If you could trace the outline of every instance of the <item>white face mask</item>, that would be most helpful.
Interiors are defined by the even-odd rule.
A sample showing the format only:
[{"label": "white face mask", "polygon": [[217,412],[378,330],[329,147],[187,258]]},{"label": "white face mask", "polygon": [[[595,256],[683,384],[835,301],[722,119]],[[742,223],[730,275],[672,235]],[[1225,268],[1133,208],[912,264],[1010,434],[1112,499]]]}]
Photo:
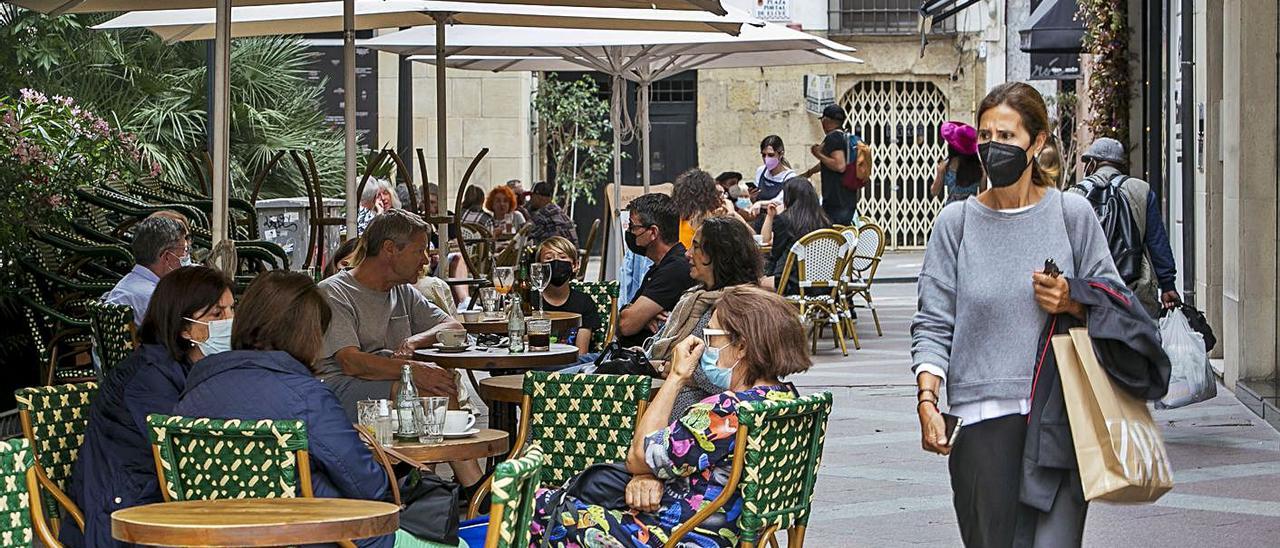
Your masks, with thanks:
[{"label": "white face mask", "polygon": [[233,318],[231,318],[207,322],[196,320],[189,318],[183,318],[189,321],[205,325],[208,327],[208,338],[204,341],[191,341],[198,346],[206,358],[214,354],[231,350],[231,335]]}]

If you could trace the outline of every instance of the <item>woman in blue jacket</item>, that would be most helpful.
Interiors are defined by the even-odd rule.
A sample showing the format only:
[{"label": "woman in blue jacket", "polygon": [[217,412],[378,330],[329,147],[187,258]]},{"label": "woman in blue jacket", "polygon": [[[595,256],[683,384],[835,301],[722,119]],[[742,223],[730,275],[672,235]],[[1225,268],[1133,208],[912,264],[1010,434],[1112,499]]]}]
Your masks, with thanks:
[{"label": "woman in blue jacket", "polygon": [[85,527],[83,534],[72,519],[62,520],[60,540],[68,546],[112,546],[123,545],[112,538],[110,514],[119,509],[162,501],[146,426],[146,415],[153,413],[171,414],[193,365],[209,355],[229,349],[233,308],[231,281],[215,270],[197,265],[178,269],[162,278],[157,285],[139,332],[141,347],[103,378],[90,410],[84,440],[74,465],[68,494],[84,513]]},{"label": "woman in blue jacket", "polygon": [[[332,391],[313,376],[310,366],[316,361],[331,315],[327,302],[308,275],[278,270],[260,274],[243,295],[232,335],[233,350],[208,359],[192,372],[173,414],[191,417],[256,420],[261,419],[300,419],[306,423],[310,453],[312,486],[315,497],[386,500],[389,488],[387,476],[358,435]],[[362,546],[390,547],[394,544],[395,534],[356,542]]]}]

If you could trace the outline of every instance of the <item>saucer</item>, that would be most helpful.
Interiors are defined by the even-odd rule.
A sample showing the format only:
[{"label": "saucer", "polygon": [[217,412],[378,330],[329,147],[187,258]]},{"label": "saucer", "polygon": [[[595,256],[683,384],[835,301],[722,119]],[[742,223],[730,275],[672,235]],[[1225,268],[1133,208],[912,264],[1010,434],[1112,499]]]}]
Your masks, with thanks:
[{"label": "saucer", "polygon": [[460,353],[468,351],[470,349],[470,345],[465,345],[457,347],[451,347],[445,346],[441,343],[434,343],[432,346],[435,351],[443,353]]},{"label": "saucer", "polygon": [[479,429],[475,428],[470,429],[462,432],[450,433],[446,432],[442,434],[445,439],[456,439],[468,437],[473,436],[479,433]]}]

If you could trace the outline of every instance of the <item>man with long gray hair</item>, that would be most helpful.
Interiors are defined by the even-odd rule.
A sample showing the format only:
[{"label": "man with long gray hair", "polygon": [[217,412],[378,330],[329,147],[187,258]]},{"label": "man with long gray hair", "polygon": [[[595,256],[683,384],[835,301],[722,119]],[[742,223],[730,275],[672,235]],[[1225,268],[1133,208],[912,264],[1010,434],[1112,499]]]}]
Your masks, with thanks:
[{"label": "man with long gray hair", "polygon": [[147,310],[151,296],[161,278],[180,267],[191,264],[188,231],[184,223],[174,218],[173,214],[163,215],[156,214],[148,217],[134,225],[131,248],[136,264],[103,298],[105,302],[130,306],[133,311],[136,325],[140,326]]}]

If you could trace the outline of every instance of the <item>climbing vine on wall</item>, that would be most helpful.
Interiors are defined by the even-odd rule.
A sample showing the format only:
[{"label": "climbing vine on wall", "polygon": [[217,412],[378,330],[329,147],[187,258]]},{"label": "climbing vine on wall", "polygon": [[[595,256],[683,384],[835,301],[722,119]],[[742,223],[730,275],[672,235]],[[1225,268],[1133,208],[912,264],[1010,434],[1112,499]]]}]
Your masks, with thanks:
[{"label": "climbing vine on wall", "polygon": [[1130,86],[1128,64],[1129,32],[1125,0],[1079,0],[1079,10],[1077,17],[1085,23],[1084,50],[1094,56],[1087,93],[1090,101],[1090,110],[1086,121],[1094,137],[1111,137],[1128,144],[1129,124],[1129,92]]}]

